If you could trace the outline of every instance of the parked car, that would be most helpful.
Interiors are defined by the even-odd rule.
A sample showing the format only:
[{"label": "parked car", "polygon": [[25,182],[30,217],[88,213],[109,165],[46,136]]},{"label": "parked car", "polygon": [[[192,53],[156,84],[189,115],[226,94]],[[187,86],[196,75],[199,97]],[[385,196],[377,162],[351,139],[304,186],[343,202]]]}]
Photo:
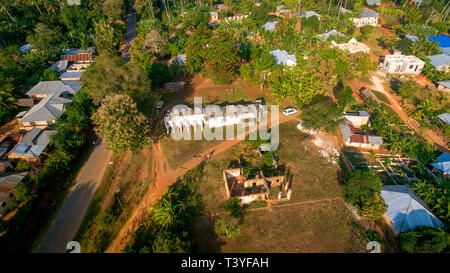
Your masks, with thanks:
[{"label": "parked car", "polygon": [[289,108],[285,108],[283,111],[283,113],[286,117],[287,116],[297,113],[299,111],[296,108],[292,107],[287,107]]}]

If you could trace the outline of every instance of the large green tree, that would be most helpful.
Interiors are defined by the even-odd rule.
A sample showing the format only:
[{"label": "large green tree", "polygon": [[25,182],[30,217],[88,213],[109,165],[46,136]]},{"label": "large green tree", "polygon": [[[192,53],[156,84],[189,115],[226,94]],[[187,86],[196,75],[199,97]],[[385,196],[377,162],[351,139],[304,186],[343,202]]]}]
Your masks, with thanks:
[{"label": "large green tree", "polygon": [[387,207],[384,203],[384,199],[380,195],[382,185],[382,181],[374,171],[365,171],[357,170],[350,173],[342,186],[344,195],[346,201],[354,205],[361,216],[366,217],[369,219],[376,219],[382,216],[386,211]]},{"label": "large green tree", "polygon": [[324,95],[324,89],[319,85],[318,80],[312,73],[304,71],[300,68],[295,68],[293,69],[288,69],[284,70],[278,69],[276,73],[272,73],[268,80],[268,85],[271,89],[275,97],[281,101],[288,97],[295,101],[300,108],[310,103],[318,95]]},{"label": "large green tree", "polygon": [[105,136],[110,148],[116,155],[122,152],[129,151],[135,152],[138,149],[149,143],[149,139],[147,134],[148,130],[145,116],[138,111],[136,104],[130,96],[126,95],[111,95],[105,97],[102,101],[101,105],[92,117],[94,123],[97,127],[98,132]]}]

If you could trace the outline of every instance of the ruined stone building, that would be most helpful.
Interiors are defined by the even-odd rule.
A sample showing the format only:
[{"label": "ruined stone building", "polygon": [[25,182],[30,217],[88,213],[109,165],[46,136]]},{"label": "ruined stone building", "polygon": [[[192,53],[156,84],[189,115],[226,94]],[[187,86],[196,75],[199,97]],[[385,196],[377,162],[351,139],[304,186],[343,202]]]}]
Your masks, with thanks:
[{"label": "ruined stone building", "polygon": [[[238,197],[241,204],[247,204],[257,200],[266,200],[270,199],[270,188],[279,187],[279,190],[277,200],[290,200],[292,194],[292,190],[284,176],[265,177],[262,171],[253,179],[246,179],[243,175],[242,167],[238,168],[223,170],[223,178],[225,186],[227,198]],[[282,198],[283,192],[286,192],[286,197]]]}]

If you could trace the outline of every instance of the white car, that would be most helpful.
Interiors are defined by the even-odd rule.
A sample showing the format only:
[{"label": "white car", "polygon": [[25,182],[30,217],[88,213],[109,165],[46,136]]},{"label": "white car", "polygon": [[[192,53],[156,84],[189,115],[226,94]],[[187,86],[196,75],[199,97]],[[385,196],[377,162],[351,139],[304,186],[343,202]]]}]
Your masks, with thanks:
[{"label": "white car", "polygon": [[297,113],[299,111],[296,108],[292,107],[287,107],[289,108],[285,108],[283,111],[283,113],[286,117],[287,116]]}]

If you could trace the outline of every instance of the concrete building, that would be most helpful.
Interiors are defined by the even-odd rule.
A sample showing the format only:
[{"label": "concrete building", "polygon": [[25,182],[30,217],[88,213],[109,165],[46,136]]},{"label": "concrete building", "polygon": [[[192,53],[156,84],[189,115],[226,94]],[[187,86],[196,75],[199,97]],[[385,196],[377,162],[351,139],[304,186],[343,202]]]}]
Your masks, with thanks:
[{"label": "concrete building", "polygon": [[425,64],[425,62],[418,58],[414,56],[409,56],[398,54],[392,55],[386,55],[382,64],[382,66],[388,73],[411,74],[420,74]]},{"label": "concrete building", "polygon": [[336,47],[340,49],[340,50],[347,51],[351,54],[354,54],[360,52],[367,53],[367,55],[370,51],[370,48],[364,44],[360,42],[359,42],[354,38],[353,38],[346,43],[337,44],[335,41],[332,41],[332,47]]},{"label": "concrete building", "polygon": [[12,201],[14,197],[12,193],[13,189],[20,183],[22,182],[28,173],[26,172],[21,172],[23,173],[19,173],[0,177],[0,217],[4,216],[8,209],[8,203]]},{"label": "concrete building", "polygon": [[190,131],[192,126],[195,132],[197,129],[203,130],[204,127],[215,128],[251,122],[259,122],[263,113],[265,113],[265,108],[260,104],[251,104],[247,105],[229,105],[226,107],[218,107],[195,108],[193,109],[188,107],[182,108],[173,108],[164,115],[164,122],[167,132],[168,133]]},{"label": "concrete building", "polygon": [[377,26],[378,22],[379,15],[377,13],[373,12],[363,12],[360,17],[352,18],[353,22],[356,26],[357,27],[363,27],[367,25]]}]

